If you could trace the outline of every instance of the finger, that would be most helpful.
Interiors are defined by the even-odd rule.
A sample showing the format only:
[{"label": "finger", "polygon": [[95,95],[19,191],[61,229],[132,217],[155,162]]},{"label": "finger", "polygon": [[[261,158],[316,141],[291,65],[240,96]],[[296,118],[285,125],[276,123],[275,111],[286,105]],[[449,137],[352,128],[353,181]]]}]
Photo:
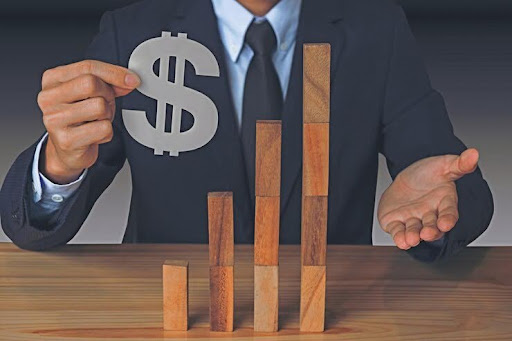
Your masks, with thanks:
[{"label": "finger", "polygon": [[405,237],[405,226],[402,222],[398,221],[394,221],[394,222],[389,223],[387,229],[392,237],[396,245],[401,249],[406,250],[410,248],[410,247],[407,243]]},{"label": "finger", "polygon": [[74,103],[65,105],[64,109],[61,111],[56,119],[60,120],[63,127],[78,125],[89,122],[99,120],[106,120],[113,121],[115,109],[115,100],[108,102],[104,97],[96,97]]},{"label": "finger", "polygon": [[72,103],[96,97],[104,97],[109,102],[115,99],[115,95],[111,86],[106,83],[99,78],[91,75],[82,75],[58,86],[41,92],[39,98],[39,103],[43,108],[49,106],[53,103],[57,102],[62,103]]},{"label": "finger", "polygon": [[420,234],[420,238],[425,241],[427,242],[431,242],[439,239],[443,237],[445,233],[436,228],[429,227],[425,227],[421,229]]},{"label": "finger", "polygon": [[420,242],[420,232],[422,228],[422,223],[420,219],[416,218],[411,218],[406,221],[405,228],[406,228],[405,235],[406,243],[412,247],[417,246]]},{"label": "finger", "polygon": [[437,212],[431,211],[427,213],[422,217],[422,223],[423,227],[420,232],[420,239],[427,241],[433,241],[438,239],[442,236],[442,232],[437,228]]},{"label": "finger", "polygon": [[99,121],[95,121],[86,123],[82,125],[70,128],[69,137],[73,144],[72,148],[77,149],[87,147],[92,145],[97,144],[105,143],[111,141],[113,136],[113,132],[112,123],[108,120],[103,120]]},{"label": "finger", "polygon": [[464,175],[472,173],[477,168],[479,157],[479,151],[473,148],[471,148],[466,150],[459,156],[450,164],[449,171],[448,175],[450,180],[453,181],[457,180],[464,176]]},{"label": "finger", "polygon": [[437,227],[440,231],[444,232],[448,232],[454,227],[457,222],[459,218],[457,203],[457,198],[452,196],[445,196],[441,201],[439,205],[438,211],[439,211],[437,222]]},{"label": "finger", "polygon": [[45,89],[54,87],[67,82],[80,76],[89,74],[97,77],[101,79],[106,83],[113,86],[116,92],[116,96],[122,96],[127,94],[140,85],[141,82],[139,76],[132,71],[123,67],[93,60],[87,60],[76,63],[55,68],[47,71],[43,74],[42,85],[43,90]]}]

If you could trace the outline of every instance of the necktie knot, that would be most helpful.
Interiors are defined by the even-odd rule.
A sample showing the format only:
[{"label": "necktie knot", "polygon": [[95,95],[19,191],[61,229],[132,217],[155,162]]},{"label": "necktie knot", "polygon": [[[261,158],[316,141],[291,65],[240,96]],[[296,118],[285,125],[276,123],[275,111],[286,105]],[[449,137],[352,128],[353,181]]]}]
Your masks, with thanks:
[{"label": "necktie knot", "polygon": [[246,43],[250,46],[253,51],[255,55],[261,55],[270,56],[274,51],[276,47],[277,43],[277,39],[273,29],[269,22],[266,20],[259,23],[253,21],[249,27],[246,33],[245,39]]}]

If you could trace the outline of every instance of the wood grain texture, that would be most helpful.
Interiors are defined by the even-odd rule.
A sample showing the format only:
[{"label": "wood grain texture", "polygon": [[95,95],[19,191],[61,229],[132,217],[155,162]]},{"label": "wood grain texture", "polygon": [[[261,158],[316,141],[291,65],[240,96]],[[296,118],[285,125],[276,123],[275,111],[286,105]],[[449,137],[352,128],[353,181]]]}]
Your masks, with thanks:
[{"label": "wood grain texture", "polygon": [[302,251],[301,254],[302,265],[312,266],[319,265],[326,265],[327,234],[328,197],[302,197],[301,244]]},{"label": "wood grain texture", "polygon": [[303,137],[303,196],[327,196],[329,184],[329,123],[311,123],[309,124],[304,124]]},{"label": "wood grain texture", "polygon": [[330,121],[330,55],[330,44],[304,44],[303,49],[303,57],[304,61],[303,70],[303,101],[304,123],[325,123]]},{"label": "wood grain texture", "polygon": [[[126,244],[122,245],[69,245],[50,252],[27,252],[6,243],[0,243],[0,340],[79,341],[121,340],[140,341],[170,339],[175,340],[232,338],[238,341],[261,340],[372,340],[385,341],[408,340],[429,340],[508,341],[512,339],[512,247],[469,248],[441,264],[422,264],[395,247],[349,246],[329,245],[327,255],[326,331],[321,334],[300,333],[299,329],[300,267],[300,245],[280,245],[279,332],[270,334],[254,332],[253,327],[254,274],[252,245],[235,245],[235,329],[233,333],[218,333],[209,331],[209,262],[207,245]],[[189,261],[189,330],[185,332],[164,331],[162,323],[162,263],[167,259],[184,259]]]},{"label": "wood grain texture", "polygon": [[256,151],[255,174],[255,196],[280,196],[281,174],[281,121],[273,120],[275,121],[268,120],[264,121],[257,121],[256,126]]},{"label": "wood grain texture", "polygon": [[213,192],[208,194],[208,222],[210,257],[210,266],[234,266],[234,228],[233,197],[232,192]]},{"label": "wood grain texture", "polygon": [[301,283],[300,317],[300,330],[304,332],[320,332],[324,331],[325,319],[326,280],[326,266],[302,266]]},{"label": "wood grain texture", "polygon": [[169,261],[164,262],[163,269],[163,312],[164,330],[177,331],[186,331],[188,328],[188,262],[184,261]]},{"label": "wood grain texture", "polygon": [[278,298],[279,280],[278,266],[263,266],[255,265],[254,270],[254,330],[257,332],[278,332],[278,322],[279,302]]},{"label": "wood grain texture", "polygon": [[254,260],[255,265],[278,265],[279,261],[279,237],[280,215],[280,197],[256,197],[255,210],[255,223]]},{"label": "wood grain texture", "polygon": [[234,310],[234,266],[212,266],[210,270],[210,331],[233,332]]}]

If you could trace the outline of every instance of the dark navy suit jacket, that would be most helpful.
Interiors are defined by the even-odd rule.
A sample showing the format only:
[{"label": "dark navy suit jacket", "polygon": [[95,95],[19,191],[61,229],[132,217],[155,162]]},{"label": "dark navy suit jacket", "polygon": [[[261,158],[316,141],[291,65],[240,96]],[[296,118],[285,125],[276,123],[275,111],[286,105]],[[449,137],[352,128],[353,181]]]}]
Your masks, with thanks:
[{"label": "dark navy suit jacket", "polygon": [[[382,0],[303,0],[298,37],[283,116],[281,226],[280,243],[300,243],[302,136],[302,43],[326,42],[332,45],[332,82],[328,242],[339,244],[371,244],[374,206],[379,152],[385,156],[392,178],[416,160],[435,155],[460,153],[467,148],[454,134],[442,96],[432,88],[403,12],[398,6]],[[235,240],[240,243],[251,243],[253,239],[253,200],[249,194],[243,163],[241,144],[226,74],[225,57],[211,3],[206,0],[147,0],[103,15],[99,33],[88,49],[88,58],[126,66],[132,51],[143,41],[160,36],[164,31],[188,33],[188,37],[208,47],[219,60],[221,78],[195,76],[193,67],[186,67],[185,85],[205,94],[216,103],[219,113],[219,128],[211,142],[199,150],[183,153],[178,157],[155,156],[153,150],[138,143],[127,133],[120,113],[122,109],[145,110],[149,122],[155,125],[156,101],[136,92],[118,100],[113,141],[100,147],[99,160],[90,170],[81,186],[50,222],[31,221],[26,207],[31,199],[30,172],[35,144],[21,154],[10,169],[1,192],[1,217],[4,230],[16,245],[24,249],[43,250],[67,243],[78,231],[95,202],[127,160],[131,168],[133,189],[130,211],[124,242],[165,243],[204,243],[208,242],[207,223],[207,191],[234,191],[235,207]],[[456,182],[459,198],[460,220],[439,249],[424,242],[409,251],[416,258],[427,261],[443,258],[458,251],[476,238],[488,227],[493,211],[492,195],[481,173],[477,171]]]}]

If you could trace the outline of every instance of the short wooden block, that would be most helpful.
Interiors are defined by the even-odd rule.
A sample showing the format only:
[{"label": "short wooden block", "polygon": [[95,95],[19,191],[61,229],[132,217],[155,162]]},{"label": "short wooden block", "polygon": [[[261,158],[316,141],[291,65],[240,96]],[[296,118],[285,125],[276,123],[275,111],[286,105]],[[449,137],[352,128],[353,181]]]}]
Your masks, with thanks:
[{"label": "short wooden block", "polygon": [[303,47],[303,100],[303,107],[304,123],[324,123],[330,121],[330,67],[331,61],[330,55],[331,53],[330,44],[305,44]]},{"label": "short wooden block", "polygon": [[278,266],[261,266],[255,265],[254,270],[254,330],[258,332],[278,332],[278,289],[279,285],[278,270]]},{"label": "short wooden block", "polygon": [[230,192],[213,192],[208,194],[208,218],[209,240],[209,262],[210,266],[234,266],[234,237],[233,194]]},{"label": "short wooden block", "polygon": [[210,331],[233,332],[234,306],[234,266],[212,266],[210,270]]},{"label": "short wooden block", "polygon": [[303,139],[303,196],[327,196],[329,184],[329,123],[311,123],[309,124],[304,124]]},{"label": "short wooden block", "polygon": [[279,237],[280,215],[280,197],[256,197],[255,220],[254,260],[254,265],[278,265],[279,259]]},{"label": "short wooden block", "polygon": [[188,328],[188,262],[182,261],[165,261],[163,268],[163,308],[164,330],[175,331],[186,331]]},{"label": "short wooden block", "polygon": [[324,332],[325,312],[326,273],[326,266],[302,266],[301,281],[300,317],[300,331],[307,332]]},{"label": "short wooden block", "polygon": [[274,120],[274,121],[266,120],[268,121],[257,121],[256,126],[256,150],[255,173],[255,196],[280,196],[281,174],[281,121]]},{"label": "short wooden block", "polygon": [[328,201],[328,197],[302,197],[302,216],[301,239],[301,251],[302,265],[311,266],[326,265],[327,233]]}]

